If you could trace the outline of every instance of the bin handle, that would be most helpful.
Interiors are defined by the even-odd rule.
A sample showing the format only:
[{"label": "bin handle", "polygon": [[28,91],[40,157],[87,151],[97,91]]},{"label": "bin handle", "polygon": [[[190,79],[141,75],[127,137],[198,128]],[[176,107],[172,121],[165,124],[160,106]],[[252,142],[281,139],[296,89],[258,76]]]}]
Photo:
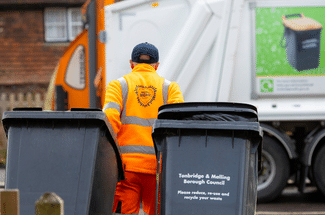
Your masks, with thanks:
[{"label": "bin handle", "polygon": [[303,13],[299,14],[294,14],[286,15],[282,15],[282,20],[286,20],[288,18],[297,17],[304,18],[305,17]]},{"label": "bin handle", "polygon": [[283,36],[281,40],[280,41],[280,45],[282,48],[286,48],[287,47],[287,43],[285,41],[285,45],[284,43],[283,45],[285,37],[285,33],[286,29],[283,34]]}]

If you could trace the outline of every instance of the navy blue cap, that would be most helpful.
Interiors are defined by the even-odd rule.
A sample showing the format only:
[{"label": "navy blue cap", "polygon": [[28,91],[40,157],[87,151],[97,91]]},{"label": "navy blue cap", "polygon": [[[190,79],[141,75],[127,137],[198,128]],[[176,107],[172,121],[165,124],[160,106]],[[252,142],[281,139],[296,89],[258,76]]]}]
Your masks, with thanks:
[{"label": "navy blue cap", "polygon": [[[142,63],[146,63],[150,64],[153,63],[157,63],[159,60],[159,56],[158,49],[153,45],[149,43],[145,42],[146,43],[141,43],[135,46],[133,50],[131,55],[131,59],[133,62]],[[150,56],[150,60],[144,60],[140,59],[140,55],[146,55]]]}]

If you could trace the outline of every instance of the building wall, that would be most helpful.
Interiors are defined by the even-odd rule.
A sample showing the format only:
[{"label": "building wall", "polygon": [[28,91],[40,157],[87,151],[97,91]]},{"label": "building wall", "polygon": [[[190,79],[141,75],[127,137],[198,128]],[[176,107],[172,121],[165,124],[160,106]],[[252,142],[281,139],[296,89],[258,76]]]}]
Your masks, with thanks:
[{"label": "building wall", "polygon": [[68,44],[46,43],[44,41],[44,33],[43,10],[25,10],[23,11],[0,11],[0,85],[11,85],[34,84],[45,84],[49,83],[50,78],[55,67],[60,57],[63,53],[67,45]]}]

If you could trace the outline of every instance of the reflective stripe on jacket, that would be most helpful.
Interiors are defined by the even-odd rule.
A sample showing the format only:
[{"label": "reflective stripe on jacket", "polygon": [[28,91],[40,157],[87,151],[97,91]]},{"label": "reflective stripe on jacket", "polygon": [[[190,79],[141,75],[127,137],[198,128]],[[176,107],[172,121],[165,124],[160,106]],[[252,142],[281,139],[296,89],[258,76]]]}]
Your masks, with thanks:
[{"label": "reflective stripe on jacket", "polygon": [[164,104],[184,102],[183,97],[178,84],[174,82],[170,82],[159,76],[153,67],[147,64],[138,64],[130,73],[117,80],[110,82],[107,88],[105,98],[105,104],[103,110],[106,114],[114,130],[117,134],[117,139],[120,146],[120,150],[126,171],[139,172],[143,173],[156,174],[156,159],[154,147],[151,134],[153,124],[158,114],[158,108]]}]

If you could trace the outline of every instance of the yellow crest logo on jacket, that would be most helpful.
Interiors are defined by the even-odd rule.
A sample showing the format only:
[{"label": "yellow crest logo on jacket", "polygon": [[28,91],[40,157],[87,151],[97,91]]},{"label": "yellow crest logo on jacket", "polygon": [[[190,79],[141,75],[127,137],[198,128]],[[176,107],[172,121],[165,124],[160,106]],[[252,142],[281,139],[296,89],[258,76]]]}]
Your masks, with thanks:
[{"label": "yellow crest logo on jacket", "polygon": [[137,93],[137,98],[140,105],[144,107],[150,106],[151,103],[155,100],[156,96],[157,88],[151,86],[146,87],[148,86],[137,85],[134,91],[135,91],[136,95]]}]

